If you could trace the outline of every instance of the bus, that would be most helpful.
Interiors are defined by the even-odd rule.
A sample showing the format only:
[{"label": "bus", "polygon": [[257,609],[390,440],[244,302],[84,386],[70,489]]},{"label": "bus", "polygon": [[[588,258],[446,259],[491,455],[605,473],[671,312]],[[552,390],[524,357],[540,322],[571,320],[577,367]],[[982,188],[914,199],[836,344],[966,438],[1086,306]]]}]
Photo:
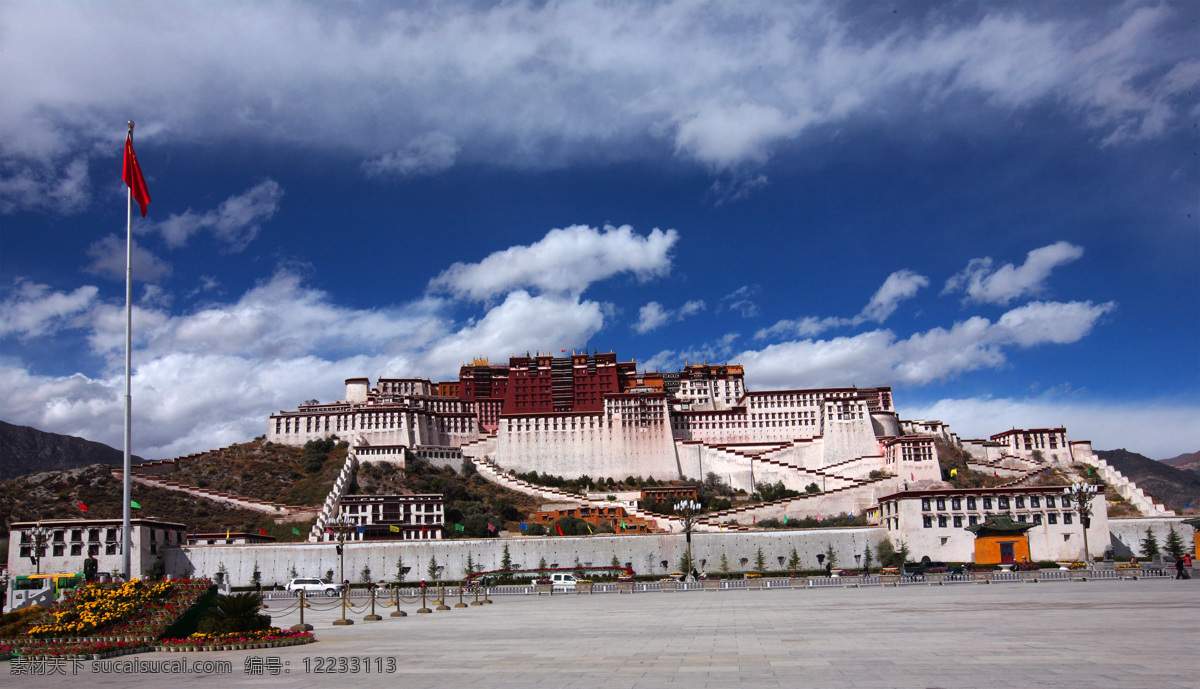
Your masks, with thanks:
[{"label": "bus", "polygon": [[75,588],[85,582],[84,574],[56,573],[47,574],[19,575],[11,582],[8,593],[7,610],[11,611],[33,605],[48,605],[60,599],[66,592]]}]

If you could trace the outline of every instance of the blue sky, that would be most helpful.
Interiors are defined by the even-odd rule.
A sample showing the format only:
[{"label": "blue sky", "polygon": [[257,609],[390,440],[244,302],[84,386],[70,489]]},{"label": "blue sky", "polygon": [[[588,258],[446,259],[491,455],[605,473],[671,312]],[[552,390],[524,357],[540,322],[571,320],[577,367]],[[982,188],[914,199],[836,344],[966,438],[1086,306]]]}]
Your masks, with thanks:
[{"label": "blue sky", "polygon": [[1066,424],[1071,436],[1164,458],[1200,448],[1200,98],[1196,3],[726,3],[222,4],[0,4],[5,90],[0,113],[0,419],[121,445],[125,188],[119,179],[125,119],[137,120],[135,141],[153,199],[146,219],[136,218],[135,452],[156,458],[239,442],[264,432],[267,414],[310,398],[337,399],[347,376],[416,376],[447,380],[471,357],[595,347],[664,370],[697,360],[743,362],[751,388],[892,385],[902,418],[941,418],[968,438],[1020,427]]}]

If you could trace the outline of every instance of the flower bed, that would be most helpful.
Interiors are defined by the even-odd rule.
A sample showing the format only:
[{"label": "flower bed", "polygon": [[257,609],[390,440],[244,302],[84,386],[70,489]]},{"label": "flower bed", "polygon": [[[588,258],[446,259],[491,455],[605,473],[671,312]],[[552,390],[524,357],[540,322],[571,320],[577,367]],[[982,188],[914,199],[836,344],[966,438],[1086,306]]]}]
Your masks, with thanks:
[{"label": "flower bed", "polygon": [[0,645],[0,661],[6,660],[10,659],[13,655],[12,648],[8,646],[4,645]]},{"label": "flower bed", "polygon": [[156,644],[156,650],[171,652],[192,652],[222,650],[237,650],[281,647],[309,643],[315,640],[312,632],[284,630],[274,627],[266,629],[249,632],[237,632],[220,635],[197,633],[183,639],[163,639]]},{"label": "flower bed", "polygon": [[23,656],[54,656],[73,655],[100,656],[126,653],[146,648],[201,599],[211,589],[211,582],[206,579],[196,580],[174,580],[158,582],[132,581],[121,584],[91,583],[81,586],[50,607],[45,615],[17,631],[18,635],[1,641],[14,647],[17,654]]},{"label": "flower bed", "polygon": [[1086,569],[1087,565],[1082,562],[1074,562],[1068,565],[1068,570],[1081,570]]}]

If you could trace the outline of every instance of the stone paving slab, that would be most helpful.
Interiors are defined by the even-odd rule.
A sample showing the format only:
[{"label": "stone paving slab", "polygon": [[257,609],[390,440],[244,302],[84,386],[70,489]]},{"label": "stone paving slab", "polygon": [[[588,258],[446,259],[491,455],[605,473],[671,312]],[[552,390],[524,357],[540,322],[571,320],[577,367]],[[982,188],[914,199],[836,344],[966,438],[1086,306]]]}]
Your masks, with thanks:
[{"label": "stone paving slab", "polygon": [[[298,687],[448,687],[636,689],[663,687],[759,689],[780,687],[1015,688],[1200,688],[1200,585],[1192,581],[1157,580],[1028,585],[738,591],[676,595],[499,597],[494,605],[415,615],[415,605],[402,607],[410,616],[391,619],[382,607],[383,621],[364,622],[357,613],[351,626],[333,627],[336,611],[309,612],[305,618],[316,627],[317,644],[270,650],[187,654],[187,661],[230,660],[233,672],[226,675],[98,674],[92,661],[82,663],[78,676],[11,677],[1,664],[2,686],[25,687]],[[315,673],[316,664],[347,657],[395,659],[395,673]],[[245,673],[247,657],[278,657],[287,674],[256,676]],[[179,660],[185,654],[147,653],[115,659],[142,661]],[[295,613],[275,621],[285,627],[296,622]]]}]

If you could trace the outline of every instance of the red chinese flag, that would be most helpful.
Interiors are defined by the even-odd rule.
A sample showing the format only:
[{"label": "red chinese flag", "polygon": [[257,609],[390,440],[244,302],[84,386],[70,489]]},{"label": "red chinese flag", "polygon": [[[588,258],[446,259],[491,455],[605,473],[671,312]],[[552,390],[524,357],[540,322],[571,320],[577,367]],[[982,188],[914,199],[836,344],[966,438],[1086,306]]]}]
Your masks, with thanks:
[{"label": "red chinese flag", "polygon": [[562,536],[564,535],[560,524],[557,523],[555,524],[558,535]]},{"label": "red chinese flag", "polygon": [[87,512],[88,510],[87,506],[84,503],[80,502],[78,504],[78,508],[82,511]]},{"label": "red chinese flag", "polygon": [[260,534],[263,535],[268,535],[265,529],[264,528],[260,528]]},{"label": "red chinese flag", "polygon": [[134,151],[131,136],[127,136],[124,154],[124,164],[123,181],[130,187],[133,199],[137,201],[140,207],[142,216],[145,217],[147,213],[147,207],[151,200],[148,191],[147,186]]}]

